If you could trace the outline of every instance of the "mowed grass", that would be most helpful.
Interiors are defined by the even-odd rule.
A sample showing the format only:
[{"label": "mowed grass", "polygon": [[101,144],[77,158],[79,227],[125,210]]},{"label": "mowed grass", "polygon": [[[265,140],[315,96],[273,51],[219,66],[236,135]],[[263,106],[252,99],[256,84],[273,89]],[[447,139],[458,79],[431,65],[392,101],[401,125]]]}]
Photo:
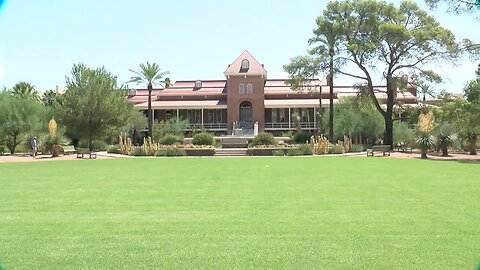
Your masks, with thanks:
[{"label": "mowed grass", "polygon": [[441,161],[407,160],[387,158],[329,157],[287,158],[273,157],[269,158],[170,158],[75,161],[0,164],[0,264],[6,269],[295,269],[475,269],[480,261],[480,164]]}]

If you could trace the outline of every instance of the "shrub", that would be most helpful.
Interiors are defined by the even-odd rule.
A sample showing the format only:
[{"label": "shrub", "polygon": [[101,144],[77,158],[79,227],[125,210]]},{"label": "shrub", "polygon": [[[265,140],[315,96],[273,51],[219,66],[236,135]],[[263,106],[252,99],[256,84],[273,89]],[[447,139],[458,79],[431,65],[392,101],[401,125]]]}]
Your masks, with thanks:
[{"label": "shrub", "polygon": [[175,156],[184,156],[186,155],[185,150],[177,147],[169,147],[167,148],[166,149],[166,156],[174,157]]},{"label": "shrub", "polygon": [[137,147],[136,148],[128,154],[131,156],[145,156],[145,154],[142,149],[143,148]]},{"label": "shrub", "polygon": [[364,149],[363,145],[361,144],[353,144],[350,150],[350,152],[362,152]]},{"label": "shrub", "polygon": [[121,149],[120,151],[119,145],[111,145],[113,146],[109,146],[107,149],[107,153],[116,154],[121,154]]},{"label": "shrub", "polygon": [[273,135],[269,133],[263,132],[261,133],[260,133],[256,136],[254,138],[251,143],[251,146],[268,145],[276,145],[276,142]]},{"label": "shrub", "polygon": [[293,137],[295,143],[302,144],[309,143],[310,141],[311,134],[307,132],[298,132],[294,135],[294,139]]},{"label": "shrub", "polygon": [[215,144],[215,140],[213,135],[211,133],[205,132],[200,132],[202,133],[195,134],[193,137],[192,143],[195,145],[213,145]]},{"label": "shrub", "polygon": [[[107,149],[107,144],[103,141],[99,140],[96,140],[92,141],[92,151],[98,152],[99,151],[106,151]],[[86,140],[80,140],[79,145],[78,143],[78,148],[89,148],[88,145],[88,141]]]},{"label": "shrub", "polygon": [[393,128],[393,139],[394,145],[412,145],[412,144],[415,140],[415,133],[413,129],[410,129],[406,123],[401,123],[395,122]]},{"label": "shrub", "polygon": [[294,137],[294,133],[291,129],[290,131],[284,132],[280,135],[282,135],[282,137],[287,137],[292,138]]},{"label": "shrub", "polygon": [[301,145],[300,144],[299,149],[302,155],[313,155],[313,150],[312,146],[308,145]]},{"label": "shrub", "polygon": [[178,144],[182,142],[182,138],[176,135],[168,134],[161,138],[159,142],[159,143],[165,145],[171,145]]},{"label": "shrub", "polygon": [[277,149],[279,150],[273,150],[272,152],[273,156],[283,156],[285,155],[285,151],[281,149]]},{"label": "shrub", "polygon": [[343,154],[345,152],[344,149],[343,145],[337,144],[333,145],[332,146],[329,150],[329,153],[332,154]]},{"label": "shrub", "polygon": [[291,148],[287,150],[286,155],[289,156],[298,156],[302,155],[302,153],[300,149],[298,148]]}]

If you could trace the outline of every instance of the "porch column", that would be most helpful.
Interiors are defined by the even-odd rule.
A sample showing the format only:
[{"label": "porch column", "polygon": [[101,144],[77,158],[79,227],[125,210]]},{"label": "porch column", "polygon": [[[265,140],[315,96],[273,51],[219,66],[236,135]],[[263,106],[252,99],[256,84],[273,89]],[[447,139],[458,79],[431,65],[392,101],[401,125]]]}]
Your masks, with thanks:
[{"label": "porch column", "polygon": [[201,112],[201,120],[202,130],[204,127],[204,110],[202,107]]},{"label": "porch column", "polygon": [[178,121],[179,119],[179,110],[177,107],[176,112],[176,117]]},{"label": "porch column", "polygon": [[317,126],[317,118],[316,107],[313,108],[314,118],[314,128],[318,127]]},{"label": "porch column", "polygon": [[291,128],[291,109],[289,106],[288,111],[288,120],[289,128]]}]

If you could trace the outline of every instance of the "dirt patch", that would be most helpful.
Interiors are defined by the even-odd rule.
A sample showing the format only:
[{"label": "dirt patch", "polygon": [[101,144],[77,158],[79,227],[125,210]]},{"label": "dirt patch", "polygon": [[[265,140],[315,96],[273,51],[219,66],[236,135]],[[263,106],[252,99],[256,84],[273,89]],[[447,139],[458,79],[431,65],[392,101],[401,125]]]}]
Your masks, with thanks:
[{"label": "dirt patch", "polygon": [[[480,163],[480,155],[470,155],[464,152],[452,152],[454,151],[448,153],[450,154],[447,157],[441,156],[441,153],[433,152],[428,152],[427,157],[429,158],[427,159],[438,160],[446,160],[446,161],[450,160],[455,161],[455,160],[459,161],[463,160],[472,161],[479,161]],[[420,159],[421,155],[421,154],[420,150],[413,149],[412,153],[408,152],[396,152],[398,151],[391,152],[391,158],[415,158]],[[381,153],[375,153],[375,156],[382,157]],[[366,153],[365,155],[361,155],[365,157],[366,157]]]},{"label": "dirt patch", "polygon": [[[83,159],[79,158],[79,159],[76,158],[76,154],[68,155],[62,155],[58,157],[53,158],[51,155],[38,155],[34,158],[28,154],[15,154],[13,155],[6,155],[0,156],[0,163],[11,162],[38,162],[49,161],[70,160],[86,160],[89,158]],[[112,157],[100,155],[97,154],[97,159],[110,159],[114,157]]]}]

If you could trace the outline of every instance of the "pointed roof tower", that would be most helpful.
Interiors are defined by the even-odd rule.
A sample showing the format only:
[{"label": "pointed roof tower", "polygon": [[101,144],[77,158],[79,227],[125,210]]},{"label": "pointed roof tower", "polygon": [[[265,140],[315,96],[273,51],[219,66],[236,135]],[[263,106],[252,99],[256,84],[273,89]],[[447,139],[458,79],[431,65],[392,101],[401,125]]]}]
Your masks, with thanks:
[{"label": "pointed roof tower", "polygon": [[246,49],[233,63],[229,65],[227,69],[225,70],[224,74],[228,79],[228,76],[249,75],[263,76],[266,80],[267,72],[263,65],[258,62]]}]

